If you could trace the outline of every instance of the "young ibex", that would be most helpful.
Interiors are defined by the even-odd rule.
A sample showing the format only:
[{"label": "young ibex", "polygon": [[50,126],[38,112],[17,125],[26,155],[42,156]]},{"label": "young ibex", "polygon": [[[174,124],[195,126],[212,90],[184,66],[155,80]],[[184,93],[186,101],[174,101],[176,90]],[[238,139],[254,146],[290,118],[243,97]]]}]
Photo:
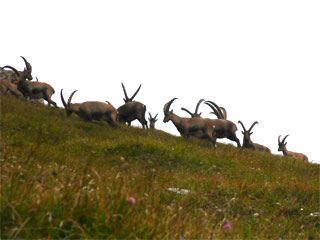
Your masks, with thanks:
[{"label": "young ibex", "polygon": [[292,158],[304,160],[304,161],[308,161],[308,157],[302,153],[292,152],[293,151],[288,151],[286,147],[287,143],[286,141],[285,143],[286,138],[290,135],[286,135],[281,142],[280,140],[281,134],[278,138],[278,144],[279,146],[278,151],[282,151],[284,156],[292,157]]},{"label": "young ibex", "polygon": [[[213,102],[211,101],[206,101],[205,103],[210,107],[211,107],[218,117],[220,119],[207,119],[215,126],[216,138],[227,138],[232,141],[236,142],[238,147],[242,147],[241,146],[240,142],[236,135],[237,127],[234,123],[230,121],[223,118],[223,113],[222,113],[220,108],[216,109]],[[198,116],[202,113],[198,114],[197,111],[197,107],[195,112],[196,113],[192,113],[188,111],[187,112],[192,116]],[[199,104],[203,101],[201,100],[197,103]]]},{"label": "young ibex", "polygon": [[209,139],[213,144],[215,149],[216,147],[216,135],[215,126],[208,119],[204,119],[199,117],[191,118],[184,118],[177,115],[173,113],[173,110],[170,111],[170,107],[174,100],[178,98],[174,98],[165,104],[163,109],[164,113],[164,118],[163,122],[165,123],[171,120],[179,132],[184,138],[188,138],[190,136],[196,136],[194,137]]},{"label": "young ibex", "polygon": [[[0,67],[0,79],[3,80],[7,80],[12,83],[14,84],[18,84],[20,78],[15,73],[15,71],[9,71],[4,69],[4,67],[1,69]],[[20,76],[21,76],[26,79],[31,80],[33,79],[32,74],[31,76],[32,71],[32,67],[30,63],[22,56],[21,57],[24,61],[26,66],[24,70],[25,71],[18,71]],[[9,67],[11,67],[10,65]]]},{"label": "young ibex", "polygon": [[150,125],[150,129],[155,129],[155,123],[158,119],[157,118],[158,114],[155,115],[155,117],[152,117],[152,116],[149,111],[149,119],[148,119],[150,124],[148,125]]},{"label": "young ibex", "polygon": [[256,125],[254,124],[258,124],[258,122],[256,121],[252,124],[250,128],[247,131],[243,123],[239,120],[238,123],[241,124],[244,131],[242,131],[243,137],[243,143],[242,147],[258,151],[267,152],[271,153],[271,150],[267,147],[263,145],[255,143],[252,142],[251,137],[251,136],[253,132],[251,132],[252,128]]},{"label": "young ibex", "polygon": [[112,126],[116,126],[117,116],[117,111],[112,104],[103,102],[95,101],[88,101],[81,103],[76,103],[72,104],[71,101],[73,96],[77,91],[78,90],[73,91],[69,97],[68,102],[66,103],[63,96],[63,89],[61,89],[60,96],[61,96],[61,100],[66,111],[67,116],[69,116],[73,113],[88,121],[96,120],[100,121],[101,120],[105,120],[108,124]]},{"label": "young ibex", "polygon": [[52,99],[51,101],[51,97],[55,92],[55,91],[53,87],[47,83],[41,82],[37,82],[27,81],[27,77],[24,75],[20,75],[20,73],[14,68],[10,66],[6,66],[2,68],[8,68],[14,71],[15,73],[18,77],[18,86],[17,84],[18,90],[25,96],[23,97],[28,97],[31,99],[39,99],[43,98],[47,101],[49,106],[51,104],[57,107],[57,105]]},{"label": "young ibex", "polygon": [[148,128],[148,126],[147,122],[145,118],[146,108],[146,106],[140,102],[134,101],[133,100],[139,91],[141,87],[141,83],[137,90],[131,98],[128,97],[124,86],[122,82],[122,87],[125,95],[125,99],[124,97],[125,104],[121,106],[117,109],[118,111],[118,120],[121,122],[128,123],[129,127],[130,126],[132,121],[136,120],[136,119],[142,124],[143,128]]}]

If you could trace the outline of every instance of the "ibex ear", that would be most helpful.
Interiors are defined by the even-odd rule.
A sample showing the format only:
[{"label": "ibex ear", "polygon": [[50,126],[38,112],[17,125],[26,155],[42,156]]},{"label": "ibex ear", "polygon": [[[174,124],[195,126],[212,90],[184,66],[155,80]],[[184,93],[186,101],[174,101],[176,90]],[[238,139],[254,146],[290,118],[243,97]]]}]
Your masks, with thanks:
[{"label": "ibex ear", "polygon": [[284,145],[286,146],[287,145],[287,141]]},{"label": "ibex ear", "polygon": [[254,132],[250,132],[250,135],[254,134],[252,133]]},{"label": "ibex ear", "polygon": [[171,110],[170,113],[173,113],[173,110]]},{"label": "ibex ear", "polygon": [[127,99],[123,98],[124,102],[126,102],[126,100]]},{"label": "ibex ear", "polygon": [[155,119],[155,122],[159,120],[157,119]]},{"label": "ibex ear", "polygon": [[243,136],[244,135],[244,131],[242,131]]}]

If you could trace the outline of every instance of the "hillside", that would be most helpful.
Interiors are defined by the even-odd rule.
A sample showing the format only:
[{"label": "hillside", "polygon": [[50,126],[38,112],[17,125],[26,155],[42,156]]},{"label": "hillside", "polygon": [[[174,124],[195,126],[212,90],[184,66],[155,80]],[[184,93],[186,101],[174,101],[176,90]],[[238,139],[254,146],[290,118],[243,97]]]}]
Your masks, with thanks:
[{"label": "hillside", "polygon": [[208,141],[193,139],[186,140],[160,131],[145,130],[121,125],[114,129],[104,122],[87,123],[77,116],[66,117],[64,110],[34,104],[11,97],[1,97],[1,152],[0,156],[1,176],[1,238],[30,238],[34,239],[47,238],[57,239],[98,238],[179,239],[238,238],[305,239],[311,237],[319,239],[319,217],[315,216],[319,211],[319,165],[307,163],[284,157],[237,148],[230,145],[218,144],[216,151]]}]

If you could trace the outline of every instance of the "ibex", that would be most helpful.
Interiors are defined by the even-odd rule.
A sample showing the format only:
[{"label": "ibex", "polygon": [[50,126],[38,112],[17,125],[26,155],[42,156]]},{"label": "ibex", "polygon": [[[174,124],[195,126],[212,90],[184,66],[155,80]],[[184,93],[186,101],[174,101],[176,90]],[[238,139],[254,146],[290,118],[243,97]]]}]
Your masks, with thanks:
[{"label": "ibex", "polygon": [[78,90],[73,91],[69,97],[68,102],[66,103],[63,96],[63,89],[61,89],[60,96],[61,96],[61,100],[66,111],[67,116],[69,116],[73,113],[88,121],[96,120],[100,121],[101,120],[105,120],[108,124],[112,126],[116,126],[117,116],[117,111],[112,104],[103,102],[95,101],[88,101],[81,103],[71,103],[72,98],[73,96],[77,91]]},{"label": "ibex", "polygon": [[[16,75],[14,71],[9,71],[2,68],[2,70],[0,67],[0,79],[3,80],[7,80],[12,83],[17,84],[18,84],[19,76]],[[22,56],[21,57],[24,61],[26,66],[24,70],[25,71],[18,71],[20,76],[29,80],[32,80],[33,78],[31,74],[32,72],[32,67],[30,63]]]},{"label": "ibex", "polygon": [[122,82],[122,87],[124,92],[125,98],[124,97],[125,104],[121,106],[117,109],[118,111],[118,120],[121,122],[128,123],[129,127],[130,126],[132,121],[136,120],[136,119],[142,124],[143,128],[148,128],[148,126],[147,122],[145,118],[146,108],[146,106],[140,102],[134,101],[133,100],[139,91],[141,87],[141,83],[137,90],[131,98],[129,98],[127,94],[124,86]]},{"label": "ibex", "polygon": [[55,91],[53,87],[47,83],[41,82],[36,81],[38,82],[27,81],[27,79],[25,75],[20,75],[20,73],[14,68],[10,66],[6,66],[2,68],[8,68],[14,71],[15,73],[18,77],[18,90],[25,96],[23,97],[28,97],[31,99],[39,99],[43,98],[47,101],[49,106],[51,104],[57,107],[57,105],[52,99],[51,101],[51,97],[55,92]]},{"label": "ibex", "polygon": [[149,111],[149,120],[148,118],[150,125],[150,129],[155,129],[155,123],[158,119],[157,118],[158,114],[155,115],[155,117],[152,117],[152,116]]},{"label": "ibex", "polygon": [[[236,135],[237,127],[234,123],[230,121],[223,118],[223,114],[221,111],[221,109],[217,110],[214,105],[214,104],[216,104],[211,101],[206,101],[205,103],[212,108],[214,112],[215,112],[219,119],[207,119],[215,126],[216,138],[227,138],[232,141],[236,142],[238,147],[242,147],[241,146],[240,142]],[[198,103],[196,108],[195,113],[191,113],[191,112],[184,108],[181,110],[187,111],[192,117],[194,116],[199,117],[202,113],[198,114],[197,111],[199,107],[199,105],[203,102],[202,98]]]},{"label": "ibex", "polygon": [[179,116],[174,113],[172,109],[170,112],[170,108],[171,104],[178,98],[174,98],[165,104],[163,109],[164,113],[164,118],[163,122],[165,123],[171,120],[179,132],[184,138],[188,138],[190,136],[196,136],[194,137],[209,139],[213,144],[215,149],[216,147],[216,137],[215,126],[208,119],[204,119],[199,117],[191,118],[184,118]]},{"label": "ibex", "polygon": [[253,143],[251,139],[251,134],[252,136],[253,132],[251,132],[252,128],[257,124],[259,123],[256,121],[252,124],[250,128],[247,131],[243,123],[239,120],[238,123],[242,125],[243,131],[242,130],[243,138],[243,143],[242,147],[258,151],[267,152],[271,153],[271,150],[267,147],[263,145],[255,143]]},{"label": "ibex", "polygon": [[200,99],[197,104],[195,110],[195,112],[193,113],[188,110],[185,108],[181,108],[181,110],[185,111],[190,114],[192,118],[198,117],[202,117],[201,116],[202,113],[198,113],[198,111],[200,104],[204,101],[205,101],[204,99]]},{"label": "ibex", "polygon": [[281,142],[280,140],[281,134],[278,138],[278,144],[279,146],[278,151],[282,151],[284,156],[293,157],[291,158],[300,159],[305,161],[309,161],[308,160],[307,156],[302,153],[292,152],[293,151],[288,151],[286,147],[287,143],[286,141],[285,143],[286,138],[290,135],[286,135]]},{"label": "ibex", "polygon": [[23,94],[18,90],[17,85],[16,85],[12,83],[8,80],[5,80],[1,79],[0,82],[0,93],[4,95],[8,94],[10,95],[14,95],[19,97],[23,97]]}]

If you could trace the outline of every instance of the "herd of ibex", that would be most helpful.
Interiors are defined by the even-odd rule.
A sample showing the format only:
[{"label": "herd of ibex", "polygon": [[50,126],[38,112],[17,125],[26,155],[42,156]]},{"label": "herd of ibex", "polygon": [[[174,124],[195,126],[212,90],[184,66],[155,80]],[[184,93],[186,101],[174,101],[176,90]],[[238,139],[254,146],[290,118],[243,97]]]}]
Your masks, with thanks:
[{"label": "herd of ibex", "polygon": [[[255,121],[247,131],[241,120],[237,122],[242,125],[243,142],[242,147],[236,135],[237,128],[236,124],[227,119],[227,112],[225,108],[219,106],[212,101],[199,100],[193,113],[185,108],[181,109],[191,115],[188,117],[181,117],[175,114],[170,108],[172,104],[178,98],[174,98],[165,104],[163,109],[164,115],[163,123],[171,120],[181,135],[185,138],[192,136],[199,138],[207,139],[212,142],[214,149],[216,146],[216,138],[226,138],[237,143],[238,147],[246,148],[258,151],[272,153],[268,147],[252,142],[251,138],[252,132],[252,128],[259,122]],[[63,91],[61,88],[60,95],[62,103],[66,111],[66,115],[69,116],[73,113],[88,121],[97,120],[104,120],[112,126],[117,126],[117,122],[127,123],[130,127],[131,121],[138,120],[144,129],[149,127],[145,117],[146,111],[146,105],[140,102],[133,100],[141,88],[141,84],[134,94],[129,99],[124,85],[122,83],[125,98],[123,99],[125,103],[116,109],[110,102],[87,101],[80,103],[71,103],[72,98],[76,91],[73,91],[66,102],[63,95]],[[49,105],[58,106],[50,97],[56,92],[53,87],[47,83],[38,81],[33,81],[32,72],[32,66],[25,58],[21,56],[26,66],[23,71],[18,71],[13,67],[8,65],[0,68],[0,93],[4,95],[14,95],[20,98],[33,99],[45,99]],[[307,156],[301,153],[292,152],[287,150],[285,141],[288,135],[280,142],[280,135],[278,139],[278,151],[282,151],[285,156],[308,161]],[[201,113],[198,113],[199,107],[202,101],[212,109],[212,114],[217,115],[215,119],[201,117]],[[154,118],[149,112],[149,121],[150,129],[155,129],[155,124],[157,120],[157,113]]]}]

